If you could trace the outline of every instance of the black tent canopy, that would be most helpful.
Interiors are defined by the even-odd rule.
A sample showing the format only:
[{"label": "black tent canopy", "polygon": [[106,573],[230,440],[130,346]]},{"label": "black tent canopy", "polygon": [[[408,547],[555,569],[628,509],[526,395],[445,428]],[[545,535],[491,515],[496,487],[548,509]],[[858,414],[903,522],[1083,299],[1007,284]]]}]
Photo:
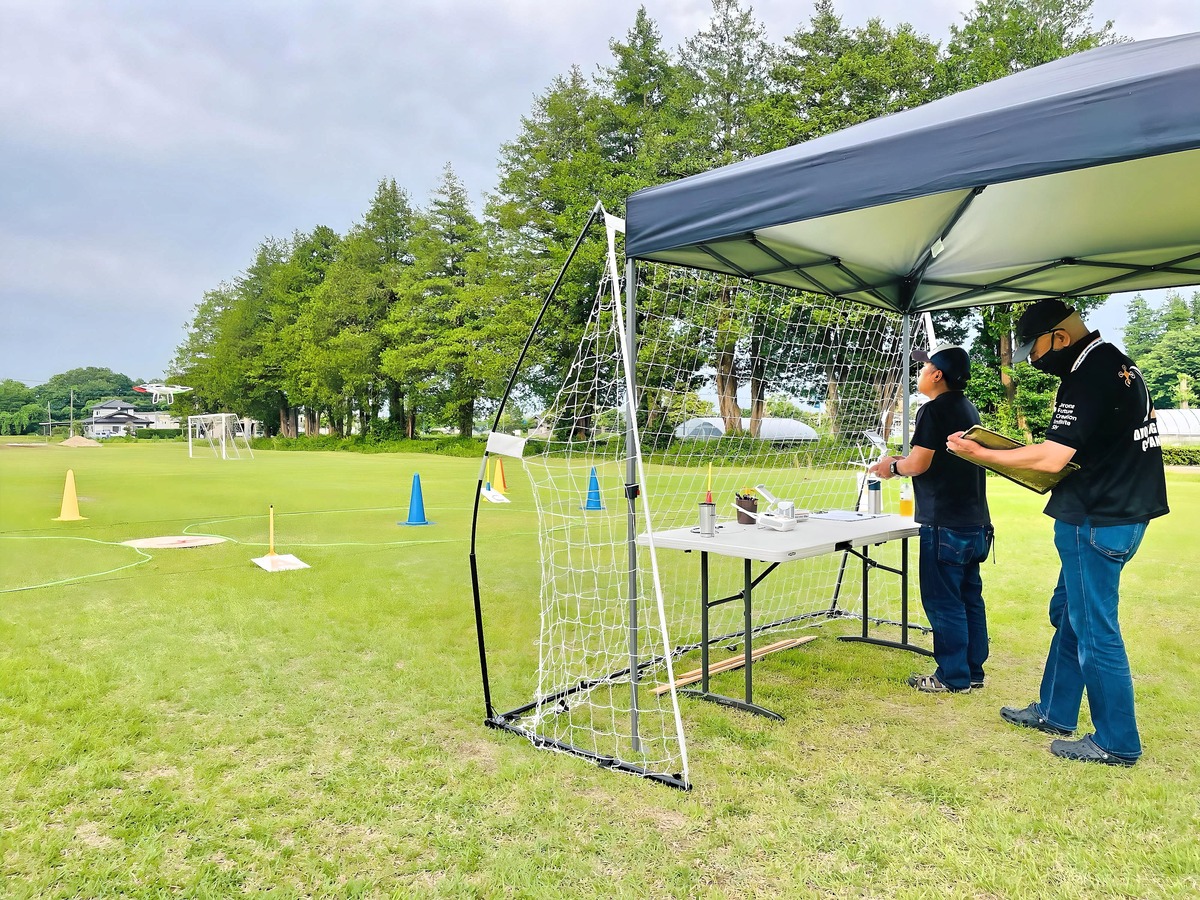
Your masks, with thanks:
[{"label": "black tent canopy", "polygon": [[816,140],[636,193],[627,199],[626,256],[716,271],[908,313],[1036,299],[1200,284],[1200,33],[1104,47],[1033,68],[911,110],[876,119]]}]

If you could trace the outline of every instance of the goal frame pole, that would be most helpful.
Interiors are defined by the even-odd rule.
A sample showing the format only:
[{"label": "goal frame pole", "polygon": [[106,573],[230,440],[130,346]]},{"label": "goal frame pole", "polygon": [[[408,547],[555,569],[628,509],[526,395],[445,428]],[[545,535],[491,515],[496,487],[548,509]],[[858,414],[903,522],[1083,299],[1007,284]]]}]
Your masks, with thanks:
[{"label": "goal frame pole", "polygon": [[[511,728],[507,724],[497,719],[491,696],[478,570],[477,549],[478,519],[482,490],[491,453],[485,449],[482,460],[472,510],[469,556],[476,631],[485,709],[485,723],[494,727]],[[580,247],[597,221],[603,218],[604,210],[601,202],[597,201],[556,277],[526,338],[497,407],[491,431],[496,431],[516,381],[532,343],[540,328],[543,319]]]}]

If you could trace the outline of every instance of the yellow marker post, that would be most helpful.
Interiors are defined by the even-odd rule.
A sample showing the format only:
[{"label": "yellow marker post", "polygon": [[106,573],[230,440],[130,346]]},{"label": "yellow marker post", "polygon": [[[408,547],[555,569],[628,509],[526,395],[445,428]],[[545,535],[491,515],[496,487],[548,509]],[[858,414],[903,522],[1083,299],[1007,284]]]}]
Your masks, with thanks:
[{"label": "yellow marker post", "polygon": [[268,572],[277,572],[298,569],[307,569],[308,565],[291,554],[276,554],[274,547],[274,512],[273,503],[269,507],[269,549],[266,555],[250,560],[256,565]]}]

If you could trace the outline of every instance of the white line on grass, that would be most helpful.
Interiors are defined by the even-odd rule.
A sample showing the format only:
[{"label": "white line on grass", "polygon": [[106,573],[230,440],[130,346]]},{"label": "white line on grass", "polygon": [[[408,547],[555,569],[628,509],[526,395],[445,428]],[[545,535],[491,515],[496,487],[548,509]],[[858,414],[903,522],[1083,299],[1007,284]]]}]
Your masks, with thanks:
[{"label": "white line on grass", "polygon": [[25,540],[73,540],[82,541],[134,550],[142,559],[105,571],[87,574],[31,585],[12,588],[0,589],[0,594],[24,591],[59,585],[81,580],[109,575],[141,564],[152,559],[152,556],[139,549],[121,543],[74,536],[46,536],[0,535],[0,539]]},{"label": "white line on grass", "polygon": [[[226,517],[194,523],[186,526],[182,530],[184,534],[191,535],[223,538],[229,542],[249,547],[257,547],[268,546],[268,542],[243,540],[217,532],[191,530],[213,525],[248,519],[264,520],[269,517],[259,514]],[[444,538],[446,539],[381,541],[371,542],[345,542],[311,543],[289,539],[286,543],[290,546],[303,547],[352,547],[408,546],[418,544],[463,543],[467,538]],[[311,516],[351,512],[397,510],[403,507],[383,507],[370,510],[325,510],[276,513],[276,518],[300,516]]]}]

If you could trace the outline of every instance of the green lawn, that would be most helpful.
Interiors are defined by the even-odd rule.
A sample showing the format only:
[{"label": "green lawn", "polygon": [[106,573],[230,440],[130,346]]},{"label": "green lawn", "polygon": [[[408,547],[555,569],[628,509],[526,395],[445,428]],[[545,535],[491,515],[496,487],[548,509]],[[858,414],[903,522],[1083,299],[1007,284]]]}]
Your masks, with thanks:
[{"label": "green lawn", "polygon": [[[0,447],[0,895],[15,897],[151,897],[166,896],[393,897],[1193,897],[1200,894],[1200,637],[1195,540],[1200,473],[1171,473],[1172,516],[1154,523],[1125,580],[1122,620],[1134,670],[1146,756],[1130,771],[1051,758],[1046,736],[1004,725],[996,709],[1033,700],[1050,632],[1044,607],[1056,573],[1050,531],[1039,498],[997,479],[990,483],[999,563],[984,570],[993,639],[987,689],[964,696],[925,696],[902,684],[928,661],[906,653],[834,641],[839,622],[818,630],[819,640],[756,665],[756,699],[788,716],[777,724],[697,701],[682,701],[695,789],[687,794],[531,747],[518,737],[484,728],[467,557],[470,508],[479,462],[426,456],[259,452],[253,461],[188,460],[183,444],[155,443],[85,449]],[[538,549],[527,485],[516,463],[505,468],[513,505],[483,507],[480,552],[496,705],[505,710],[531,699],[536,659]],[[199,549],[134,551],[115,541],[185,533],[220,534],[230,542]],[[267,574],[249,562],[266,551],[268,505],[276,509],[276,549],[309,562],[310,570]],[[67,467],[74,469],[84,522],[56,523]],[[420,472],[430,528],[404,528],[413,473]]]}]

